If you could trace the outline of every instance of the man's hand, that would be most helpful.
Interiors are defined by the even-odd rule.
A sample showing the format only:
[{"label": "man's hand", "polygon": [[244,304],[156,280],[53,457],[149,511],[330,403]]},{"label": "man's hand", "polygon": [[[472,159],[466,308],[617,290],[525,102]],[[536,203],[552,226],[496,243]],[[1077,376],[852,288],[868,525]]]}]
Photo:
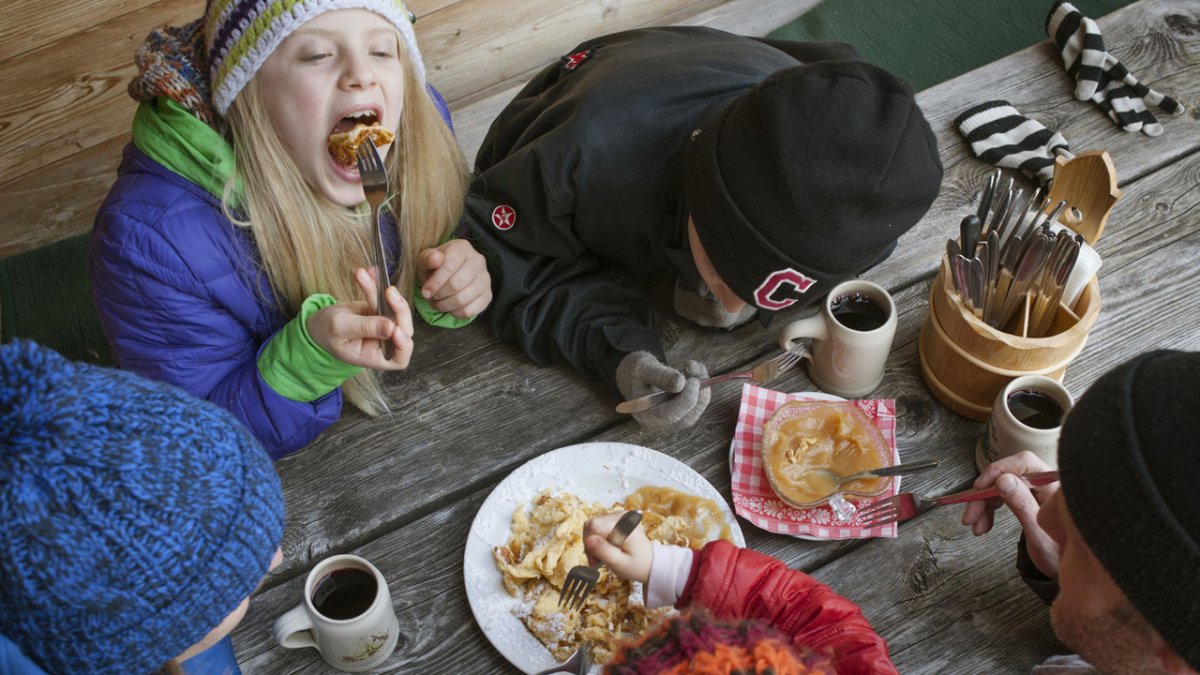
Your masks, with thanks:
[{"label": "man's hand", "polygon": [[419,278],[422,283],[420,292],[434,309],[464,319],[476,316],[488,306],[492,298],[491,283],[485,259],[470,243],[462,239],[453,239],[437,247],[422,250],[417,257]]},{"label": "man's hand", "polygon": [[[331,355],[347,364],[381,370],[401,370],[407,368],[414,348],[412,319],[409,307],[397,289],[389,285],[385,295],[396,317],[395,321],[378,315],[374,304],[376,286],[373,272],[359,267],[355,272],[355,278],[368,300],[343,302],[321,309],[309,318],[307,328],[310,338]],[[392,360],[383,358],[382,344],[383,340],[391,340],[395,348]]]},{"label": "man's hand", "polygon": [[1027,550],[1033,563],[1049,578],[1058,578],[1059,545],[1038,525],[1037,518],[1041,506],[1060,488],[1058,483],[1030,489],[1026,483],[1016,477],[1026,474],[1050,470],[1042,460],[1028,451],[993,462],[975,481],[973,487],[978,490],[996,485],[1002,496],[991,500],[968,503],[962,517],[963,524],[971,526],[973,533],[977,536],[984,534],[992,528],[995,509],[1006,504],[1017,518],[1025,532]]},{"label": "man's hand", "polygon": [[584,525],[584,546],[588,556],[588,562],[593,565],[598,561],[602,562],[615,574],[620,578],[647,583],[650,573],[653,556],[653,547],[640,523],[619,547],[610,544],[606,538],[624,513],[623,511],[589,519]]},{"label": "man's hand", "polygon": [[687,361],[682,371],[663,364],[649,352],[634,352],[624,357],[617,368],[616,381],[618,389],[627,400],[662,391],[677,393],[676,397],[649,409],[632,415],[646,430],[657,431],[673,428],[685,428],[696,422],[710,401],[711,389],[700,387],[700,382],[708,377],[707,369],[697,361]]}]

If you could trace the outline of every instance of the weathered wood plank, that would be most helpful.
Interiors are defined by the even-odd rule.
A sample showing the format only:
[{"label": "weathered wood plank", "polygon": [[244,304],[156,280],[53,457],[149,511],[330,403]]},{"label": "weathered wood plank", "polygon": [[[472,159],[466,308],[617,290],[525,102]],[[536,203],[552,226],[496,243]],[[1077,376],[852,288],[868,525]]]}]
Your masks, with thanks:
[{"label": "weathered wood plank", "polygon": [[0,185],[0,258],[36,248],[73,235],[90,231],[96,212],[116,177],[122,147],[127,143],[127,138],[116,138],[63,158],[46,168]]},{"label": "weathered wood plank", "polygon": [[487,0],[461,0],[453,5],[424,18],[416,25],[430,80],[451,102],[500,82],[523,74],[560,56],[563,50],[590,37],[658,22],[665,16],[675,12],[695,12],[719,5],[721,0],[611,0],[601,3],[590,0],[574,0],[551,3],[498,3]]},{"label": "weathered wood plank", "polygon": [[977,539],[959,522],[961,507],[932,511],[916,523],[910,523],[897,540],[878,540],[853,551],[813,573],[815,577],[859,604],[874,628],[887,639],[893,661],[901,673],[1029,673],[1032,667],[1054,653],[1070,653],[1052,634],[1046,606],[1021,581],[1014,564],[1020,525],[1007,510],[999,514],[992,533]]},{"label": "weathered wood plank", "polygon": [[[162,0],[105,0],[101,2],[65,2],[49,3],[36,0],[11,0],[6,4],[4,20],[0,22],[0,68],[7,67],[6,61],[29,53],[56,42],[71,38],[101,23],[157,4]],[[154,24],[130,25],[130,30],[146,32]],[[197,17],[203,9],[203,1],[194,0]]]},{"label": "weathered wood plank", "polygon": [[135,72],[132,55],[155,22],[179,23],[196,17],[196,0],[166,0],[162,4],[144,8],[98,25],[69,39],[70,49],[56,42],[30,53],[4,67],[5,86],[0,89],[0,171],[0,183],[5,183],[24,175],[37,174],[49,164],[114,138],[127,135],[135,104],[126,93],[127,83]]}]

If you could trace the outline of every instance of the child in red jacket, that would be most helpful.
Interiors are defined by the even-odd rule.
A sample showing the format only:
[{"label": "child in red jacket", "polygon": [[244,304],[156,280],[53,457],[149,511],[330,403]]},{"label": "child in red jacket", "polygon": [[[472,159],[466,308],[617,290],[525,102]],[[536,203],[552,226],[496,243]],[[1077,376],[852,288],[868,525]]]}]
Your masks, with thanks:
[{"label": "child in red jacket", "polygon": [[615,513],[587,521],[584,543],[591,562],[602,561],[615,575],[644,583],[647,607],[673,605],[678,609],[705,609],[712,617],[693,612],[666,622],[662,628],[622,647],[604,672],[611,674],[642,673],[772,672],[777,673],[896,673],[883,638],[876,634],[855,604],[804,573],[790,568],[775,558],[719,540],[711,542],[700,551],[650,542],[640,525],[619,548],[605,540],[621,514]]}]

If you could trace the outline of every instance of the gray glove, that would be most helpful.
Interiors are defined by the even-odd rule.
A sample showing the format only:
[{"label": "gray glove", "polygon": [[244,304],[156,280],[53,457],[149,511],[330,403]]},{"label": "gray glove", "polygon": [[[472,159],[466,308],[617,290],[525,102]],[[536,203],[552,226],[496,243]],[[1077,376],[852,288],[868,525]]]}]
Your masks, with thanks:
[{"label": "gray glove", "polygon": [[697,289],[682,278],[677,278],[675,286],[673,304],[677,313],[701,326],[731,329],[744,324],[755,316],[757,307],[747,304],[740,312],[732,313],[725,310],[721,303],[708,289],[702,281]]},{"label": "gray glove", "polygon": [[639,351],[629,354],[622,359],[616,372],[616,383],[620,392],[627,400],[662,391],[678,393],[675,397],[652,408],[632,415],[643,428],[653,431],[688,427],[695,423],[708,405],[711,397],[711,388],[700,388],[700,381],[709,377],[705,365],[693,360],[688,360],[681,371],[663,364],[651,353]]}]

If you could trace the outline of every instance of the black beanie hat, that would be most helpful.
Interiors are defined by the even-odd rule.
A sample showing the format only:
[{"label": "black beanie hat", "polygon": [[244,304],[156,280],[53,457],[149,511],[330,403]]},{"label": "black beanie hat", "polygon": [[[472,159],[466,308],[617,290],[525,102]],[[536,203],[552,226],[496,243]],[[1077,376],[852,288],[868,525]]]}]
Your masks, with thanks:
[{"label": "black beanie hat", "polygon": [[1191,667],[1200,669],[1200,454],[1197,450],[1197,431],[1200,426],[1200,353],[1157,351],[1138,356],[1103,376],[1080,398],[1066,418],[1059,442],[1058,460],[1066,505],[1078,532],[1135,608]]},{"label": "black beanie hat", "polygon": [[876,66],[860,62],[839,61],[808,64],[776,72],[743,95],[708,109],[693,132],[685,163],[685,197],[702,246],[724,282],[743,300],[769,311],[806,305],[825,295],[835,284],[853,277],[888,257],[897,239],[922,217],[938,194],[943,174],[935,138],[907,84]]}]

